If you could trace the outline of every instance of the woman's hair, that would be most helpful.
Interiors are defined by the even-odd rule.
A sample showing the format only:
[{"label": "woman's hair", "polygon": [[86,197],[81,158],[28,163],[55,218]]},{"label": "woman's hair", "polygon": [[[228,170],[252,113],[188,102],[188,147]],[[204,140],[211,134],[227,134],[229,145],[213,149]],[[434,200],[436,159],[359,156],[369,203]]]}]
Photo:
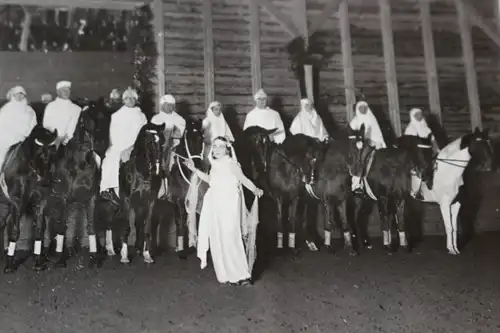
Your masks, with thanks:
[{"label": "woman's hair", "polygon": [[[231,145],[230,141],[225,137],[223,136],[219,136],[212,140],[212,148],[216,141],[223,141],[226,145],[227,146],[226,150],[227,154],[231,157],[233,157],[231,151],[230,145]],[[214,158],[213,153],[212,151],[212,156],[210,157]]]}]

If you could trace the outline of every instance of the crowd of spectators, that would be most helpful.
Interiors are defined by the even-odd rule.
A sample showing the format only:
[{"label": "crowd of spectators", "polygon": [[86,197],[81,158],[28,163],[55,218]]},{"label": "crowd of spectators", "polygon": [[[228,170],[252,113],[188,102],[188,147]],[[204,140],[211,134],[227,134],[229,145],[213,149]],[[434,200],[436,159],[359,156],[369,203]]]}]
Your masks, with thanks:
[{"label": "crowd of spectators", "polygon": [[[41,7],[35,11],[31,11],[32,17],[27,46],[27,50],[43,52],[56,51],[115,51],[119,52],[126,51],[128,46],[127,39],[128,32],[136,22],[129,12],[99,10],[75,9],[70,11],[66,10],[56,10]],[[25,9],[20,6],[0,6],[0,51],[19,51],[25,15]]]}]

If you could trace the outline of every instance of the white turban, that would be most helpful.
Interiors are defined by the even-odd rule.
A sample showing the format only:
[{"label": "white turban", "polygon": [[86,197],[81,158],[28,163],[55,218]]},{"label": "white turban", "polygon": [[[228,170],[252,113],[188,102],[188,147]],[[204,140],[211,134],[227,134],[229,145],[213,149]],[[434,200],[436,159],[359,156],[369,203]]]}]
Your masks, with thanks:
[{"label": "white turban", "polygon": [[267,98],[267,95],[263,89],[260,89],[255,93],[254,98],[256,100],[262,98]]},{"label": "white turban", "polygon": [[52,101],[52,99],[53,99],[51,94],[50,93],[46,93],[41,95],[41,101],[44,103],[48,103]]},{"label": "white turban", "polygon": [[56,86],[56,90],[58,90],[62,88],[71,88],[72,85],[71,82],[67,81],[62,81],[58,82]]},{"label": "white turban", "polygon": [[172,95],[168,94],[166,95],[164,95],[160,100],[160,105],[162,105],[166,103],[169,104],[175,104],[176,102],[175,98]]},{"label": "white turban", "polygon": [[22,86],[16,86],[12,88],[8,91],[8,92],[6,96],[8,100],[11,100],[15,94],[19,93],[23,93],[26,97],[27,94],[25,90]]},{"label": "white turban", "polygon": [[138,95],[136,91],[133,89],[129,87],[127,90],[126,89],[122,95],[122,99],[129,98],[133,98],[137,100],[138,99]]}]

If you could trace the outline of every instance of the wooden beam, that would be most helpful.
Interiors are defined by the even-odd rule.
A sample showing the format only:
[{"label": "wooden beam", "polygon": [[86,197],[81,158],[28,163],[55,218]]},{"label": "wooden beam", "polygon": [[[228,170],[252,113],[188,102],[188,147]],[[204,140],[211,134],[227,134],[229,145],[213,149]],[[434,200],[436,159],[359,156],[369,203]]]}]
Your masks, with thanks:
[{"label": "wooden beam", "polygon": [[424,50],[424,54],[426,73],[430,112],[435,116],[436,116],[441,125],[443,124],[441,111],[438,78],[434,43],[429,0],[419,0],[420,17],[422,33],[422,39]]},{"label": "wooden beam", "polygon": [[274,4],[271,0],[251,0],[264,7],[269,14],[274,17],[276,21],[280,23],[283,28],[290,34],[290,36],[294,38],[300,36],[300,32],[295,25],[291,19],[286,15],[281,12]]},{"label": "wooden beam", "polygon": [[[487,22],[477,11],[472,5],[464,0],[459,0],[461,6],[472,23],[482,30],[496,45],[496,46],[500,48],[500,34],[498,30],[491,27]],[[457,1],[454,2],[457,3]]]},{"label": "wooden beam", "polygon": [[23,6],[24,18],[23,23],[23,27],[20,40],[19,47],[20,51],[26,52],[29,48],[29,38],[31,29],[32,17],[32,16],[35,11],[35,7],[29,6]]},{"label": "wooden beam", "polygon": [[212,0],[203,0],[203,8],[202,12],[203,18],[204,47],[204,63],[205,91],[205,100],[207,108],[211,102],[215,100],[215,91],[214,87],[215,83],[214,74],[214,44],[213,39],[212,16],[212,7],[213,5]]},{"label": "wooden beam", "polygon": [[[157,82],[156,80],[157,88],[156,86],[157,100],[159,100],[165,93],[165,45],[164,26],[165,28],[164,19],[164,9],[163,0],[154,0],[152,5],[152,9],[154,14],[154,26],[156,43],[158,54],[156,69],[156,76]],[[156,106],[159,112],[160,106],[158,102]]]},{"label": "wooden beam", "polygon": [[345,98],[346,102],[346,107],[347,121],[350,122],[354,116],[354,108],[356,101],[355,89],[354,74],[352,54],[352,46],[348,6],[348,1],[341,1],[339,9],[339,26],[341,37],[342,61],[344,73]]},{"label": "wooden beam", "polygon": [[250,36],[251,58],[251,67],[252,89],[254,93],[262,88],[261,56],[260,47],[260,16],[259,7],[257,3],[253,0],[249,0],[250,18]]},{"label": "wooden beam", "polygon": [[261,58],[260,47],[260,16],[259,7],[257,3],[253,0],[249,0],[250,20],[250,36],[251,58],[251,67],[252,89],[254,93],[262,88]]},{"label": "wooden beam", "polygon": [[44,1],[36,0],[1,0],[1,5],[25,5],[45,8],[49,7],[56,8],[82,8],[97,9],[120,10],[133,10],[140,6],[148,4],[154,0],[42,0]]},{"label": "wooden beam", "polygon": [[329,0],[328,4],[325,7],[320,15],[312,21],[311,26],[309,30],[309,36],[310,36],[321,29],[329,18],[338,10],[340,5],[344,2],[346,2],[346,0]]},{"label": "wooden beam", "polygon": [[[308,47],[309,39],[308,27],[307,16],[307,11],[306,0],[292,0],[292,17],[295,24],[298,29],[301,36],[303,36],[306,48]],[[304,80],[306,91],[306,95],[308,99],[312,102],[314,102],[314,91],[313,72],[311,67],[309,66],[306,68],[304,65]],[[297,80],[297,91],[299,100],[302,98],[300,90],[300,82],[301,81]]]},{"label": "wooden beam", "polygon": [[383,47],[386,78],[386,82],[389,106],[389,115],[396,135],[399,137],[402,133],[400,117],[399,98],[397,82],[397,78],[395,62],[395,56],[393,38],[392,24],[391,9],[389,0],[379,0],[379,7],[381,19],[381,24]]},{"label": "wooden beam", "polygon": [[477,82],[477,76],[475,68],[475,64],[472,39],[471,34],[471,28],[467,11],[467,7],[462,0],[454,0],[458,16],[458,21],[462,45],[463,59],[465,67],[468,97],[470,110],[471,124],[472,130],[477,127],[482,128],[482,123],[480,106]]}]

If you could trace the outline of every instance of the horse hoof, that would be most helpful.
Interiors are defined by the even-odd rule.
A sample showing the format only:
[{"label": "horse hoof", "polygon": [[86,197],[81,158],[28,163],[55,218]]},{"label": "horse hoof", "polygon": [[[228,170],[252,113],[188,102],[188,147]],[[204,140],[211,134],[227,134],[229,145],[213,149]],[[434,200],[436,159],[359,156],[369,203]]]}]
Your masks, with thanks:
[{"label": "horse hoof", "polygon": [[353,257],[355,256],[359,256],[359,255],[358,251],[354,250],[355,249],[350,249],[349,252],[349,256]]},{"label": "horse hoof", "polygon": [[325,245],[324,248],[327,252],[327,253],[332,254],[334,254],[334,251],[332,246],[330,245]]},{"label": "horse hoof", "polygon": [[107,255],[110,256],[115,256],[116,254],[116,252],[115,252],[113,247],[106,247]]},{"label": "horse hoof", "polygon": [[365,249],[371,250],[373,247],[371,244],[372,243],[366,242],[364,242],[364,245],[363,245]]},{"label": "horse hoof", "polygon": [[306,243],[308,247],[309,251],[313,252],[317,252],[318,250],[318,248],[314,242],[306,241]]},{"label": "horse hoof", "polygon": [[35,263],[33,267],[33,270],[38,272],[43,271],[47,268],[41,256],[36,256],[35,261]]},{"label": "horse hoof", "polygon": [[451,255],[458,255],[461,253],[457,250],[448,250],[448,253]]},{"label": "horse hoof", "polygon": [[182,260],[187,260],[188,255],[185,250],[181,250],[183,251],[178,251],[177,254],[178,258]]},{"label": "horse hoof", "polygon": [[130,263],[130,259],[129,261],[128,257],[122,257],[120,260],[120,261],[122,264],[126,264]]},{"label": "horse hoof", "polygon": [[400,247],[403,252],[403,253],[410,254],[412,251],[410,247],[411,246],[402,246]]},{"label": "horse hoof", "polygon": [[149,264],[153,264],[154,262],[155,261],[151,258],[144,258],[144,263]]},{"label": "horse hoof", "polygon": [[384,245],[383,250],[384,248],[384,252],[388,255],[392,255],[393,253],[392,247],[388,245]]},{"label": "horse hoof", "polygon": [[16,271],[16,266],[15,261],[13,257],[8,256],[5,268],[4,269],[4,273],[7,274],[12,273]]}]

